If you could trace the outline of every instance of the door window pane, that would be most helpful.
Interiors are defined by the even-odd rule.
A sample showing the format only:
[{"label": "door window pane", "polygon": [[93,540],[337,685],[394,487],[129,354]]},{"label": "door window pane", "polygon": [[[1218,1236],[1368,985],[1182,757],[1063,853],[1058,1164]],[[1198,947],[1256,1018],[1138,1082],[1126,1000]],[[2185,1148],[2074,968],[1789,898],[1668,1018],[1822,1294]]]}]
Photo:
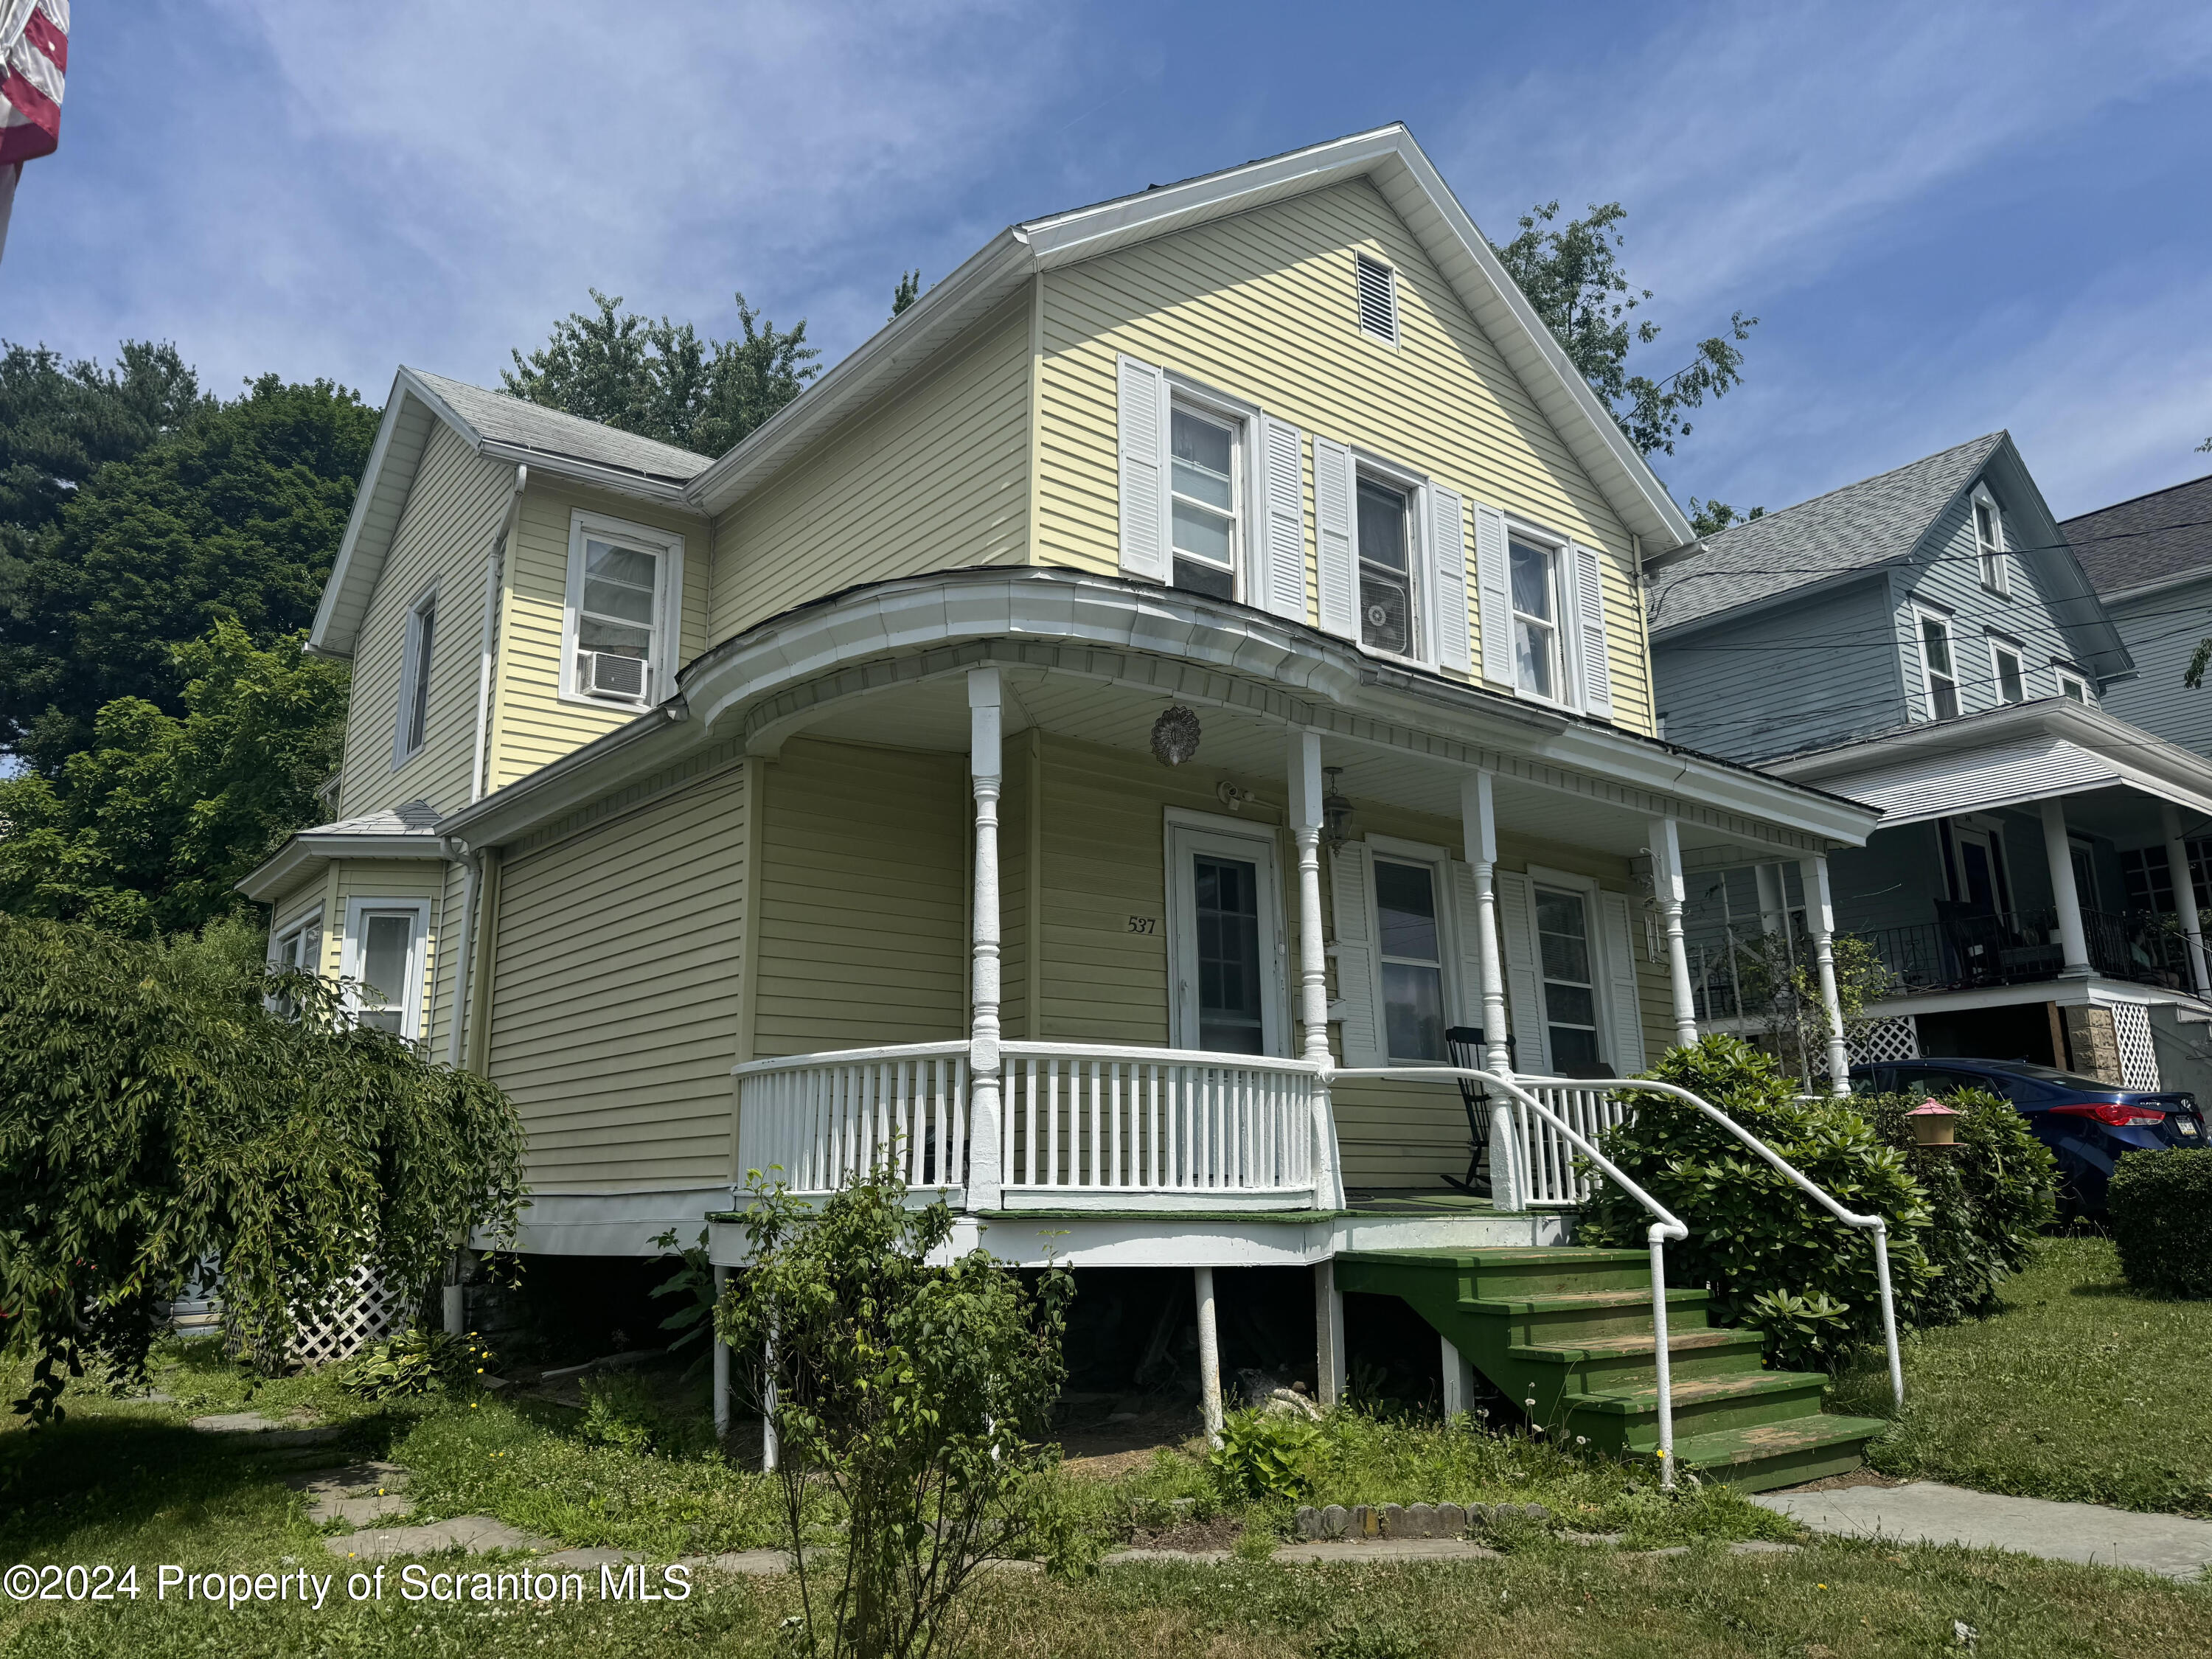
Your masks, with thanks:
[{"label": "door window pane", "polygon": [[1177,408],[1171,416],[1172,480],[1171,539],[1175,555],[1174,585],[1231,600],[1236,597],[1235,565],[1237,540],[1236,433],[1230,426]]},{"label": "door window pane", "polygon": [[1258,1054],[1265,1051],[1259,924],[1258,866],[1254,862],[1200,854],[1194,856],[1200,1048],[1210,1051]]},{"label": "door window pane", "polygon": [[1586,902],[1582,894],[1538,888],[1535,906],[1546,1019],[1553,1066],[1564,1073],[1587,1069],[1601,1064]]},{"label": "door window pane", "polygon": [[409,959],[411,954],[413,920],[410,915],[373,913],[365,918],[360,977],[364,986],[362,1022],[396,1033],[404,1032]]},{"label": "door window pane", "polygon": [[1445,1023],[1434,876],[1431,867],[1377,859],[1374,867],[1382,962],[1386,1045],[1391,1060],[1443,1062],[1447,1058],[1443,1034]]},{"label": "door window pane", "polygon": [[1368,647],[1401,655],[1413,654],[1412,589],[1407,520],[1408,499],[1402,492],[1363,477],[1358,481],[1357,505],[1362,642]]}]

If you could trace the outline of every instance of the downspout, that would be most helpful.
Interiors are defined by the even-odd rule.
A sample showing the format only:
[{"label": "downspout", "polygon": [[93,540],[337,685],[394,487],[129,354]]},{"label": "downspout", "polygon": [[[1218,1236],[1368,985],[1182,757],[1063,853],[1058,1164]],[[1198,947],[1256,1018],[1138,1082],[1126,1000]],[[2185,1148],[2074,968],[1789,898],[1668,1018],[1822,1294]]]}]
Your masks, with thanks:
[{"label": "downspout", "polygon": [[484,793],[489,728],[496,653],[495,629],[504,550],[516,527],[520,507],[527,482],[527,465],[517,464],[511,497],[500,531],[488,560],[480,638],[480,676],[470,798],[471,804],[481,799]]},{"label": "downspout", "polygon": [[471,988],[471,980],[475,949],[475,933],[482,875],[483,854],[455,837],[445,837],[441,842],[447,858],[461,862],[465,872],[460,935],[457,946],[452,1018],[449,1022],[447,1064],[457,1069],[462,1066],[465,1053],[465,1038]]}]

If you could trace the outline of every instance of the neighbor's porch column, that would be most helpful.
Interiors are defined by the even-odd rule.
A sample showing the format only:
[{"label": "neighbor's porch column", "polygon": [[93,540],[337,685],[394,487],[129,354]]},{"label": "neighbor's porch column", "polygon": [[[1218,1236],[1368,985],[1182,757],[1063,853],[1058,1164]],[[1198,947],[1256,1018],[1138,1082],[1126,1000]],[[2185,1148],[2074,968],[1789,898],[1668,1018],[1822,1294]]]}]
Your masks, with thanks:
[{"label": "neighbor's porch column", "polygon": [[2063,799],[2052,797],[2039,803],[2046,856],[2063,955],[2063,974],[2087,975],[2094,971],[2088,951]]},{"label": "neighbor's porch column", "polygon": [[1671,817],[1655,818],[1650,825],[1654,892],[1660,908],[1668,953],[1676,1043],[1681,1047],[1694,1044],[1698,1040],[1693,990],[1683,930],[1683,914],[1686,899],[1677,821]]},{"label": "neighbor's porch column", "polygon": [[1326,953],[1320,883],[1320,853],[1323,793],[1320,733],[1294,729],[1290,734],[1288,758],[1289,801],[1297,857],[1298,965],[1296,1001],[1303,1031],[1303,1059],[1316,1067],[1312,1120],[1316,1203],[1332,1210],[1342,1205],[1340,1164],[1328,1079],[1333,1060],[1328,1045]]},{"label": "neighbor's porch column", "polygon": [[[1492,775],[1480,770],[1462,781],[1462,851],[1472,872],[1476,892],[1475,932],[1480,969],[1486,1070],[1497,1074],[1511,1075],[1506,1000],[1502,965],[1495,887],[1497,850]],[[1524,1191],[1513,1114],[1506,1097],[1492,1095],[1491,1176],[1492,1201],[1502,1209],[1517,1211],[1522,1206]]]},{"label": "neighbor's porch column", "polygon": [[2178,807],[2170,803],[2162,805],[2161,819],[2176,911],[2184,934],[2191,988],[2200,998],[2212,994],[2212,968],[2209,969],[2197,895]]},{"label": "neighbor's porch column", "polygon": [[1832,1092],[1840,1097],[1850,1093],[1850,1056],[1845,1036],[1832,949],[1833,920],[1831,889],[1825,855],[1816,855],[1801,861],[1808,927],[1815,960],[1819,990],[1824,1013]]},{"label": "neighbor's porch column", "polygon": [[971,720],[971,776],[975,805],[970,1048],[969,1060],[970,1091],[968,1206],[971,1211],[998,1207],[1001,1194],[1000,1140],[1000,1023],[1001,976],[998,808],[1002,781],[1002,691],[1000,671],[995,666],[970,669],[968,680]]}]

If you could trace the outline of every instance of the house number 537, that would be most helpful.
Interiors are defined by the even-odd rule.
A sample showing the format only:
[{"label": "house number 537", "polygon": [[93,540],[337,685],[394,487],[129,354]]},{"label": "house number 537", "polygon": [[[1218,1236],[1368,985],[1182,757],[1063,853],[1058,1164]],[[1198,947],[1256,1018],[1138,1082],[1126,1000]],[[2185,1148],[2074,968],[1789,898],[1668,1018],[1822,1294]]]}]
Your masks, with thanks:
[{"label": "house number 537", "polygon": [[1132,933],[1141,934],[1152,934],[1157,932],[1158,918],[1135,915],[1130,915],[1127,919],[1127,931]]}]

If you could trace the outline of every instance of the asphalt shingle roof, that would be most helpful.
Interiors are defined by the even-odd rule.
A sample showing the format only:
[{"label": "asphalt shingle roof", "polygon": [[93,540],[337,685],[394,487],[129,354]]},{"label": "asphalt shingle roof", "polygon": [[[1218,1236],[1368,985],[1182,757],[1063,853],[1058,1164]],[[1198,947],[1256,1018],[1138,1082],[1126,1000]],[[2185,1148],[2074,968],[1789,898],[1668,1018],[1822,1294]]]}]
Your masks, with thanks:
[{"label": "asphalt shingle roof", "polygon": [[402,805],[344,819],[313,826],[297,832],[301,835],[434,835],[440,814],[428,800],[417,799]]},{"label": "asphalt shingle roof", "polygon": [[2004,438],[2002,433],[1986,434],[1920,460],[1704,538],[1701,548],[1664,564],[1652,573],[1652,630],[1656,635],[1856,569],[1869,568],[1909,555],[1937,516],[1983,467]]},{"label": "asphalt shingle roof", "polygon": [[2212,474],[2198,479],[2126,501],[2063,521],[2060,526],[2098,592],[2108,595],[2212,566]]},{"label": "asphalt shingle roof", "polygon": [[414,368],[411,372],[485,439],[682,483],[711,465],[711,458],[495,392]]}]

